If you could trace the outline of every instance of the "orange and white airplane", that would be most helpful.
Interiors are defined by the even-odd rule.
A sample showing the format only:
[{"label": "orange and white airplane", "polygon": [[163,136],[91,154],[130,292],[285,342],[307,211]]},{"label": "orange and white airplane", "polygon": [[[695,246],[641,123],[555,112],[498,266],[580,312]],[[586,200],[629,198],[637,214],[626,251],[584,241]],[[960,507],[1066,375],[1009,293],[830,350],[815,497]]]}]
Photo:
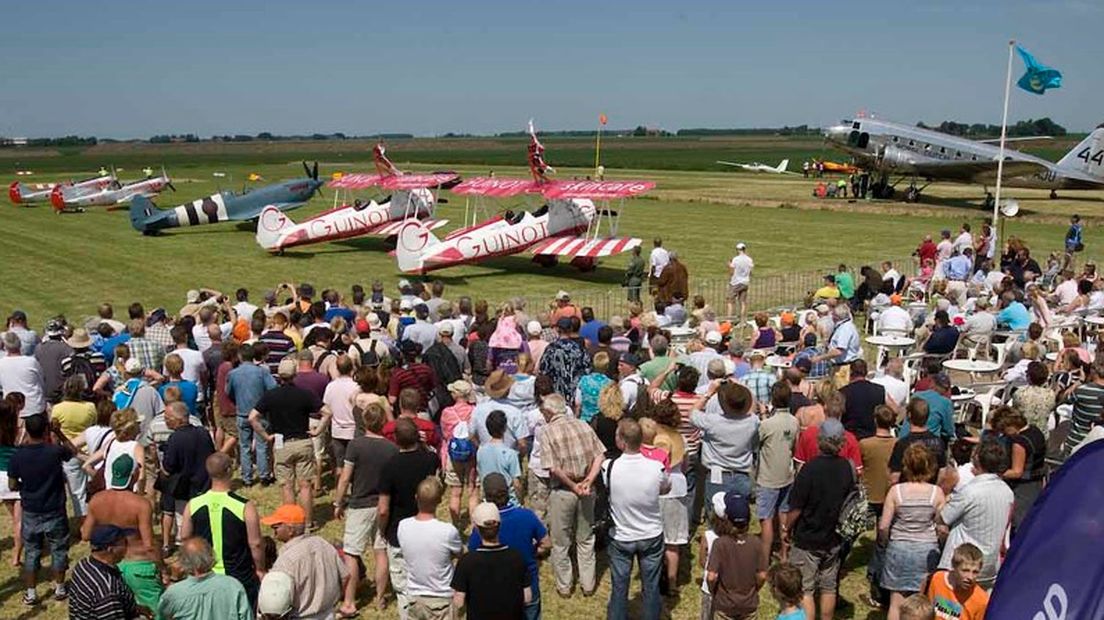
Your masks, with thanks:
[{"label": "orange and white airplane", "polygon": [[[455,194],[499,198],[529,195],[541,196],[546,202],[536,210],[515,212],[510,210],[479,223],[456,230],[439,240],[423,222],[408,221],[400,227],[395,253],[400,270],[410,273],[420,273],[528,251],[534,255],[534,261],[544,266],[554,266],[560,257],[570,257],[572,265],[582,270],[593,270],[599,258],[631,250],[641,244],[641,239],[615,236],[621,213],[596,207],[594,201],[624,200],[652,189],[656,183],[648,181],[560,181],[549,179],[546,174],[555,171],[544,162],[544,148],[538,139],[530,120],[529,131],[531,136],[528,158],[532,179],[481,177],[466,180],[452,189]],[[602,219],[607,219],[609,234],[602,233]]]},{"label": "orange and white airplane", "polygon": [[277,253],[292,247],[369,235],[387,237],[397,235],[402,225],[409,220],[421,220],[430,231],[445,225],[449,220],[432,219],[438,199],[433,191],[455,186],[459,181],[459,176],[452,172],[439,172],[427,174],[405,174],[392,164],[387,157],[383,143],[378,143],[373,150],[377,174],[359,173],[342,175],[327,184],[339,192],[376,187],[392,191],[390,195],[380,201],[372,200],[366,203],[359,200],[332,208],[299,223],[293,222],[287,214],[273,206],[264,207],[260,215],[256,232],[257,243],[266,250]]},{"label": "orange and white airplane", "polygon": [[59,187],[83,190],[83,189],[102,190],[117,185],[117,180],[114,174],[108,174],[73,182],[25,184],[18,181],[12,182],[9,186],[8,191],[9,199],[14,205],[50,202],[53,191]]}]

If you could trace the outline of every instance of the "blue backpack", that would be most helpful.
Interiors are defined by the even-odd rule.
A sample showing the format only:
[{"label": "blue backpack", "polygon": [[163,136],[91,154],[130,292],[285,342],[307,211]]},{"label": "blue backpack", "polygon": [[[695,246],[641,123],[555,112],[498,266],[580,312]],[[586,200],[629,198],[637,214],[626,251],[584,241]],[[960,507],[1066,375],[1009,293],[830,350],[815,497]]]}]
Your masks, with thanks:
[{"label": "blue backpack", "polygon": [[462,421],[455,426],[453,433],[453,437],[449,440],[448,447],[448,456],[452,463],[460,464],[470,462],[473,458],[475,454],[475,447],[469,436],[469,432],[467,423]]}]

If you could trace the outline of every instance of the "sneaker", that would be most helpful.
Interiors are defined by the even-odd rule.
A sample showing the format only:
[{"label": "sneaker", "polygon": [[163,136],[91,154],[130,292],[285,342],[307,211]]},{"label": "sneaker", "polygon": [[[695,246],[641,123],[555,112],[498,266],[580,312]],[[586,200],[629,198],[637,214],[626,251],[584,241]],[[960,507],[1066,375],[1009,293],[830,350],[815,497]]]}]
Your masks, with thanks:
[{"label": "sneaker", "polygon": [[67,589],[65,584],[60,584],[55,587],[53,599],[57,601],[64,601],[68,596]]},{"label": "sneaker", "polygon": [[275,478],[271,477],[267,478],[263,478],[261,479],[261,483],[262,487],[268,487],[274,484],[275,482]]},{"label": "sneaker", "polygon": [[26,592],[24,592],[22,599],[23,604],[27,606],[36,606],[39,602],[37,595]]}]

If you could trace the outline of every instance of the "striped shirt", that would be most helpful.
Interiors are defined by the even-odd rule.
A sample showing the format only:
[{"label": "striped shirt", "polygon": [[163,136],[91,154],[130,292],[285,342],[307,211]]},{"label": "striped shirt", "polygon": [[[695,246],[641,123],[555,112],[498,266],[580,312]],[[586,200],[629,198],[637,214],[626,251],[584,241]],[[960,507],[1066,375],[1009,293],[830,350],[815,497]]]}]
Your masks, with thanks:
[{"label": "striped shirt", "polygon": [[939,565],[940,569],[951,569],[954,550],[963,543],[972,543],[983,552],[983,565],[978,580],[984,587],[992,584],[1000,567],[1000,554],[1005,533],[1009,526],[1014,497],[1012,491],[1004,481],[995,474],[985,473],[977,476],[950,495],[941,512],[941,518],[951,529]]},{"label": "striped shirt", "polygon": [[73,620],[128,620],[139,617],[133,593],[124,581],[120,572],[115,566],[104,563],[92,557],[86,557],[76,564],[69,582],[69,617]]},{"label": "striped shirt", "polygon": [[701,431],[690,423],[690,415],[698,398],[697,394],[679,391],[669,392],[654,390],[652,394],[653,403],[669,398],[678,407],[680,419],[677,429],[685,441],[687,458],[696,463],[698,458],[701,441]]},{"label": "striped shirt", "polygon": [[393,400],[397,399],[402,390],[406,388],[415,388],[422,394],[423,403],[427,403],[437,382],[436,376],[429,365],[418,362],[402,366],[393,370],[389,382],[388,397]]},{"label": "striped shirt", "polygon": [[1093,382],[1087,382],[1076,388],[1073,392],[1071,399],[1073,406],[1070,428],[1066,441],[1066,447],[1071,449],[1081,443],[1093,426],[1102,423],[1102,414],[1104,414],[1104,385]]},{"label": "striped shirt", "polygon": [[751,391],[756,403],[769,404],[771,388],[777,381],[775,374],[763,368],[754,369],[747,373],[740,381]]},{"label": "striped shirt", "polygon": [[171,334],[171,329],[169,325],[163,322],[159,322],[147,328],[146,333],[146,338],[156,343],[161,345],[163,349],[168,350],[175,347]]},{"label": "striped shirt", "polygon": [[265,345],[268,351],[265,361],[265,363],[271,374],[275,377],[277,373],[279,362],[287,355],[294,352],[296,348],[293,340],[287,335],[281,331],[273,329],[263,332],[259,338],[259,342]]}]

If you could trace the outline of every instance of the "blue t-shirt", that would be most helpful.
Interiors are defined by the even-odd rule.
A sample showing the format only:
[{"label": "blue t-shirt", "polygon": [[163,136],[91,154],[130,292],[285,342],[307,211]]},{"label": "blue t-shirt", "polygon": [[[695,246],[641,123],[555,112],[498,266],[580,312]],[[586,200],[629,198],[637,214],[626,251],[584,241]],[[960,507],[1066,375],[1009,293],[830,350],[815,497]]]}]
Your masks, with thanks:
[{"label": "blue t-shirt", "polygon": [[590,344],[595,345],[598,343],[598,330],[607,324],[597,319],[593,320],[585,323],[580,327],[579,336],[584,339]]},{"label": "blue t-shirt", "polygon": [[519,504],[512,481],[520,475],[519,457],[517,451],[500,443],[487,443],[480,446],[476,454],[478,476],[481,482],[490,473],[499,473],[504,476],[508,484],[511,504],[515,505]]},{"label": "blue t-shirt", "polygon": [[108,367],[113,364],[115,349],[118,345],[127,344],[131,338],[130,333],[124,332],[103,341],[100,349],[104,357],[105,362]]},{"label": "blue t-shirt", "polygon": [[791,612],[785,614],[781,613],[777,616],[777,620],[806,620],[806,616],[803,610],[799,607]]},{"label": "blue t-shirt", "polygon": [[[927,402],[929,409],[929,415],[927,423],[927,428],[932,434],[945,440],[949,440],[955,438],[954,415],[953,401],[932,390],[923,390],[913,395]],[[899,438],[908,436],[910,425],[906,422],[899,433]]]},{"label": "blue t-shirt", "polygon": [[171,381],[159,386],[158,391],[164,401],[165,392],[168,387],[175,386],[180,390],[182,402],[187,406],[189,415],[197,415],[198,387],[196,383],[191,381],[183,379],[179,381]]},{"label": "blue t-shirt", "polygon": [[[525,562],[530,579],[533,601],[539,600],[539,567],[536,557],[536,550],[540,541],[548,535],[548,531],[534,512],[526,508],[511,505],[500,509],[500,519],[499,542],[504,545],[519,552]],[[469,551],[476,551],[483,543],[477,527],[473,528],[469,541]]]},{"label": "blue t-shirt", "polygon": [[1018,331],[1023,330],[1027,330],[1032,321],[1031,314],[1023,304],[1018,301],[1014,301],[998,313],[997,318],[998,324],[1005,325],[1011,330]]},{"label": "blue t-shirt", "polygon": [[42,443],[19,447],[11,457],[8,468],[8,477],[20,481],[20,498],[23,509],[28,512],[53,514],[66,512],[66,479],[61,465],[73,456],[69,451],[59,445]]}]

